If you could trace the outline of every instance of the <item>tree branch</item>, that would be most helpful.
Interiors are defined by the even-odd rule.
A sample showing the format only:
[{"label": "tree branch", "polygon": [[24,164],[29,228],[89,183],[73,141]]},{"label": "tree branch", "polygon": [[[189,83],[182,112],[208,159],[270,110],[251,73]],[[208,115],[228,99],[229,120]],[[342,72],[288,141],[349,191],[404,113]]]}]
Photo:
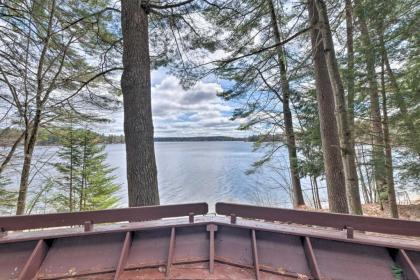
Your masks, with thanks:
[{"label": "tree branch", "polygon": [[165,9],[174,8],[186,5],[191,3],[196,0],[187,0],[182,2],[174,4],[170,4],[164,5],[162,6],[150,3],[148,5],[150,8],[155,9]]},{"label": "tree branch", "polygon": [[91,82],[101,76],[105,75],[110,72],[118,70],[122,70],[125,68],[119,67],[113,67],[115,68],[111,68],[97,74],[86,81],[82,83],[78,90],[68,97],[54,104],[53,107],[54,107],[61,104],[66,102],[75,96],[84,88]]},{"label": "tree branch", "polygon": [[236,57],[224,60],[214,61],[209,63],[221,63],[225,64],[225,65],[240,59],[255,55],[260,53],[283,45],[291,41],[297,37],[305,33],[311,29],[313,27],[308,27],[299,31],[290,37],[276,44],[245,54],[241,56]]},{"label": "tree branch", "polygon": [[4,160],[1,164],[0,167],[0,174],[1,174],[7,165],[10,161],[13,156],[14,153],[17,147],[23,138],[25,134],[25,132],[23,132],[15,141]]}]

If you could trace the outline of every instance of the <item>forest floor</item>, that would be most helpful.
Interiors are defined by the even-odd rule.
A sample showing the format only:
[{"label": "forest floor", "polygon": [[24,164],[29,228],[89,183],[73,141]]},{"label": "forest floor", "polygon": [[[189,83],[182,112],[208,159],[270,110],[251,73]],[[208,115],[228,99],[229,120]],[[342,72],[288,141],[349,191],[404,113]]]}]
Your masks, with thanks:
[{"label": "forest floor", "polygon": [[[413,220],[420,221],[420,199],[415,199],[411,204],[403,205],[398,205],[399,218],[402,219]],[[388,205],[384,205],[384,210],[381,210],[380,204],[376,203],[362,205],[363,209],[363,215],[368,216],[386,218],[390,218],[390,213]],[[400,239],[413,241],[420,242],[420,237],[408,236],[394,235],[386,234],[371,232],[364,232],[364,234],[372,236],[391,237],[395,239]],[[329,210],[325,208],[321,209],[314,209],[306,207],[303,207],[302,210],[315,211],[329,212]]]},{"label": "forest floor", "polygon": [[[415,200],[412,204],[406,205],[398,205],[398,210],[400,217],[400,218],[404,219],[415,220],[420,220],[420,200]],[[375,203],[376,204],[364,204],[363,207],[363,211],[365,215],[370,216],[385,217],[390,217],[389,209],[388,205],[385,205],[383,212],[380,208],[380,205]]]},{"label": "forest floor", "polygon": [[[416,220],[420,220],[420,199],[417,199],[410,204],[404,205],[398,205],[398,211],[401,219]],[[390,218],[390,213],[388,205],[384,205],[384,210],[381,210],[380,204],[376,203],[362,205],[363,209],[363,214],[367,216],[381,217],[386,218]],[[314,209],[306,206],[299,208],[303,210],[329,212],[328,208],[318,209]]]}]

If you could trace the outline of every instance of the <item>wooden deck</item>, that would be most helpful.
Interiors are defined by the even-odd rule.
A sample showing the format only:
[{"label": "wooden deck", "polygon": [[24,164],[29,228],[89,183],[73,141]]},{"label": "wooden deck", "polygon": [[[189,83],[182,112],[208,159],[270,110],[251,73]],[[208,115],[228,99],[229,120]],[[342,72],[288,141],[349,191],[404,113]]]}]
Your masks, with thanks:
[{"label": "wooden deck", "polygon": [[[81,221],[96,215],[96,221],[104,222],[101,212],[85,212],[81,220],[77,218],[78,213],[55,216],[42,215],[47,228],[71,224],[84,224],[82,226],[13,232],[9,231],[0,238],[0,279],[379,279],[420,279],[420,243],[419,239],[420,222],[402,221],[407,228],[407,236],[388,235],[399,230],[391,228],[393,223],[401,226],[401,220],[383,219],[321,213],[322,220],[295,224],[304,219],[306,214],[300,211],[229,204],[218,204],[215,211],[222,215],[205,214],[208,208],[204,203],[178,206],[174,205],[130,209],[128,213],[121,209],[117,210],[130,216],[111,219],[112,223],[98,225],[93,218],[87,224]],[[29,217],[0,217],[0,227],[13,226],[17,228],[28,227],[18,222]],[[368,234],[358,231],[375,223],[386,224],[377,228],[381,236]],[[153,220],[121,223],[116,220],[133,221],[133,214],[148,220],[149,213]],[[328,227],[320,227],[319,223],[328,221]],[[106,216],[116,210],[106,210]],[[48,223],[48,216],[54,218]],[[339,219],[335,225],[333,219]],[[258,220],[263,215],[265,220]],[[342,229],[344,221],[346,230]]]}]

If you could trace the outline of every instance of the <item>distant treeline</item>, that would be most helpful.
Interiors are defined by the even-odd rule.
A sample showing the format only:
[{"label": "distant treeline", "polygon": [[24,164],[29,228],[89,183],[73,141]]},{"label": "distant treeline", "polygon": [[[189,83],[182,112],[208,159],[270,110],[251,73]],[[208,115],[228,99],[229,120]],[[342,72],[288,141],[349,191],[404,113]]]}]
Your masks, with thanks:
[{"label": "distant treeline", "polygon": [[[67,130],[65,128],[61,128],[47,129],[41,128],[39,132],[38,138],[37,140],[38,144],[43,145],[56,145],[60,144],[60,139],[62,139],[63,135]],[[0,146],[8,146],[12,145],[15,141],[15,140],[24,132],[20,130],[15,128],[8,128],[4,129],[0,129]],[[124,143],[124,135],[108,135],[100,134],[96,132],[89,130],[93,133],[100,139],[99,143],[103,144],[107,144]]]},{"label": "distant treeline", "polygon": [[202,137],[157,137],[155,138],[155,142],[184,142],[203,141],[246,141],[249,139],[245,138],[239,138],[223,136],[204,136]]},{"label": "distant treeline", "polygon": [[[271,135],[269,139],[264,139],[264,137],[253,135],[254,136],[244,137],[214,136],[186,137],[156,137],[154,142],[182,142],[205,141],[243,141],[252,142],[261,141],[262,137],[264,140],[262,141],[276,141],[281,140],[281,136],[275,137],[275,140]],[[38,140],[39,145],[56,145],[60,144],[60,138],[67,129],[61,128],[55,128],[53,129],[41,129],[39,133]],[[12,145],[22,132],[21,130],[14,128],[8,128],[4,129],[0,129],[0,146],[8,146]],[[124,143],[125,141],[124,135],[105,135],[94,132],[100,140],[100,144],[113,144]]]}]

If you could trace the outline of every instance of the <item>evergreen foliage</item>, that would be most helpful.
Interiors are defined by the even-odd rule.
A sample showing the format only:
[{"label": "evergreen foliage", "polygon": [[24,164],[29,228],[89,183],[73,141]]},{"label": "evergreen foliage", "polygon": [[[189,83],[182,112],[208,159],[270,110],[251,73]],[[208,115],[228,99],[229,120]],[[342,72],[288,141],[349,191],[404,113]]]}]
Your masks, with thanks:
[{"label": "evergreen foliage", "polygon": [[121,187],[113,182],[116,177],[111,174],[116,168],[111,168],[105,162],[107,154],[104,151],[106,145],[99,144],[99,137],[95,134],[87,130],[79,130],[69,129],[66,133],[62,135],[62,148],[58,154],[61,162],[54,164],[60,175],[55,181],[59,192],[55,194],[54,203],[54,207],[59,211],[82,211],[111,208],[116,207],[119,201],[118,192]]},{"label": "evergreen foliage", "polygon": [[0,176],[0,215],[6,214],[10,214],[14,209],[16,205],[17,198],[17,194],[16,191],[10,191],[7,187],[10,183],[10,179],[7,178],[1,175]]},{"label": "evergreen foliage", "polygon": [[[356,0],[336,1],[326,0],[290,1],[259,0],[125,1],[86,0],[78,1],[44,0],[0,1],[0,85],[1,95],[0,144],[11,147],[2,157],[0,173],[0,209],[8,209],[17,203],[17,214],[29,213],[42,201],[59,211],[75,211],[115,207],[118,202],[118,186],[113,183],[112,168],[105,164],[106,154],[102,143],[129,142],[129,177],[138,176],[128,184],[133,197],[144,199],[132,205],[158,203],[156,170],[154,162],[153,129],[151,114],[150,69],[166,68],[167,72],[178,76],[186,88],[201,78],[216,77],[227,82],[219,96],[234,107],[231,119],[242,121],[238,129],[252,131],[255,150],[263,148],[266,153],[254,163],[248,173],[265,166],[281,147],[288,147],[293,189],[299,190],[301,177],[310,177],[315,184],[317,179],[331,177],[333,163],[325,161],[325,149],[339,151],[334,157],[336,165],[351,154],[358,167],[355,176],[347,176],[346,187],[348,192],[348,178],[354,178],[354,189],[361,188],[365,202],[390,203],[394,187],[398,190],[420,190],[420,58],[418,18],[420,14],[418,0]],[[117,98],[122,92],[114,71],[121,71],[123,51],[125,56],[125,75],[122,80],[125,87],[127,136],[103,136],[87,130],[67,128],[69,121],[77,127],[82,123],[107,121],[98,109],[114,109],[121,101]],[[46,182],[26,206],[26,196],[33,171],[33,155],[37,144],[62,144],[59,154],[60,162],[54,165],[60,176]],[[18,202],[15,193],[8,191],[9,183],[3,172],[14,156],[17,147],[23,147],[23,161]],[[335,105],[325,110],[328,101],[316,97],[320,87],[316,80],[318,67],[314,53],[320,48],[327,63],[321,78],[323,83],[335,91]],[[331,136],[340,132],[341,143],[327,146],[324,134],[326,122]],[[320,42],[312,45],[308,35],[315,31],[320,33]],[[318,28],[312,27],[314,17],[319,17],[326,24]],[[131,27],[122,41],[124,27]],[[336,200],[346,200],[341,194]],[[340,79],[345,82],[345,93]],[[138,152],[147,147],[147,153]],[[343,146],[343,140],[351,140]],[[295,206],[303,205],[301,200]]]}]

